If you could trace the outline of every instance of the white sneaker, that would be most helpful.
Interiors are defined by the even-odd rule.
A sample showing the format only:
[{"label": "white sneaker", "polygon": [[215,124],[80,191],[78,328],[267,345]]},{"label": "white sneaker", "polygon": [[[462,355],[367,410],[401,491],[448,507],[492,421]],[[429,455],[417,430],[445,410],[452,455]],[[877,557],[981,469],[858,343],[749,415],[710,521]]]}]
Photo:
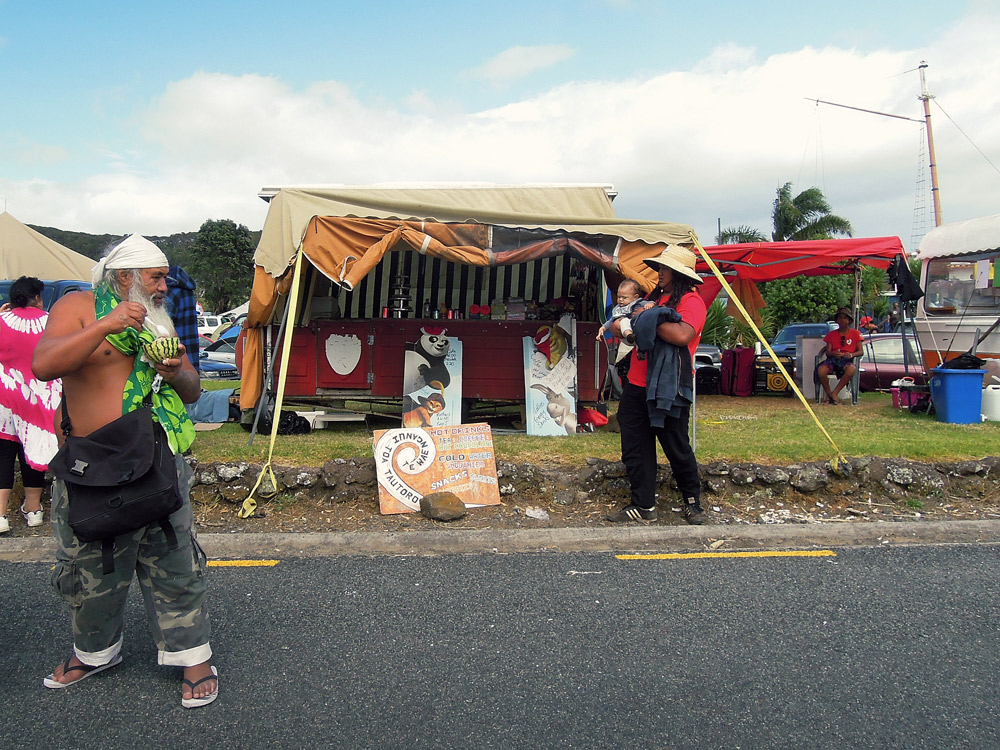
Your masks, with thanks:
[{"label": "white sneaker", "polygon": [[9,522],[5,516],[0,516],[0,533],[4,533],[9,532],[10,528]]},{"label": "white sneaker", "polygon": [[28,527],[36,527],[42,525],[44,521],[44,514],[41,508],[37,511],[29,512],[25,511],[22,503],[20,511],[26,522]]}]

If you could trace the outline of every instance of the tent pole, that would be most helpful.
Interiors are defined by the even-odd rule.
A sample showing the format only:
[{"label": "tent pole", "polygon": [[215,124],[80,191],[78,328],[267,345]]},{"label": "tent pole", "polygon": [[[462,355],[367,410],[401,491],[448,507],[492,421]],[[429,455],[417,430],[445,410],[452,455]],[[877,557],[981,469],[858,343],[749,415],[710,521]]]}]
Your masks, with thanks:
[{"label": "tent pole", "polygon": [[252,426],[248,443],[248,447],[252,446],[254,438],[256,434],[260,417],[267,401],[267,393],[272,390],[271,381],[275,359],[274,353],[281,345],[286,326],[288,316],[289,306],[286,299],[286,304],[284,308],[281,321],[276,339],[272,347],[264,382],[264,387],[257,408]]}]

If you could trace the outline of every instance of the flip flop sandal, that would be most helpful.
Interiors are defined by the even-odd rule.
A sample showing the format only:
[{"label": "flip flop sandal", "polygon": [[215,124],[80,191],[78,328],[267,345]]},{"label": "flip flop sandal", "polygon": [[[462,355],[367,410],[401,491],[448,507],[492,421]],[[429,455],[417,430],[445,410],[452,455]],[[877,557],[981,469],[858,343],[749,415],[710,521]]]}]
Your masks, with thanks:
[{"label": "flip flop sandal", "polygon": [[63,671],[64,675],[72,672],[82,672],[83,674],[77,679],[67,683],[60,682],[55,679],[54,672],[43,679],[43,683],[46,688],[59,689],[70,687],[93,675],[116,666],[122,662],[122,658],[119,653],[111,661],[106,664],[97,666],[84,665],[70,666],[70,658],[63,665]]},{"label": "flip flop sandal", "polygon": [[195,688],[202,683],[212,679],[216,679],[216,687],[215,691],[206,696],[199,698],[182,698],[181,704],[186,709],[201,707],[209,704],[213,702],[217,699],[219,693],[218,686],[218,672],[215,666],[211,666],[212,674],[193,682],[183,678],[182,683],[188,685],[192,690],[192,695]]}]

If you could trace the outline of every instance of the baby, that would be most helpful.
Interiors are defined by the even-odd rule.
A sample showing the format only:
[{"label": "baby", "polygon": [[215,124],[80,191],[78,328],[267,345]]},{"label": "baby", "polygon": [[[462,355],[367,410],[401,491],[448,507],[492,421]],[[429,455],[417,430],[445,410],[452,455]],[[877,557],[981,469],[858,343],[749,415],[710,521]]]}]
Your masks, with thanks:
[{"label": "baby", "polygon": [[653,306],[654,303],[644,300],[642,296],[642,291],[638,282],[632,279],[626,279],[618,285],[615,305],[607,322],[601,326],[596,336],[598,340],[602,339],[610,328],[611,323],[615,320],[620,320],[621,338],[629,345],[634,344],[635,339],[632,332],[631,319],[632,314],[638,310]]}]

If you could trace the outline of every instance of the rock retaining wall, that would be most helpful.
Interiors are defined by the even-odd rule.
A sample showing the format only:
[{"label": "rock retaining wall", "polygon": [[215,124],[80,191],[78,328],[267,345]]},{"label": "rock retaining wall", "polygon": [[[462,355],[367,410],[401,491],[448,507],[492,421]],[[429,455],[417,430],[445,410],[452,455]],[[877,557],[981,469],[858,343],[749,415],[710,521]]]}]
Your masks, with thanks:
[{"label": "rock retaining wall", "polygon": [[[771,500],[817,498],[857,502],[880,498],[896,501],[952,498],[957,500],[990,502],[997,499],[1000,457],[945,463],[923,463],[900,458],[855,457],[836,467],[829,462],[806,462],[785,466],[716,462],[700,465],[705,503],[743,498],[765,497]],[[541,467],[530,464],[498,463],[498,477],[501,496],[512,501],[564,505],[582,503],[595,496],[608,501],[628,498],[628,483],[622,462],[590,458],[581,468]],[[328,502],[370,501],[377,491],[374,458],[333,459],[320,467],[272,467],[278,484],[277,491]],[[241,504],[256,482],[262,466],[238,462],[201,464],[191,458],[196,476],[191,498],[197,503],[224,501]],[[661,465],[658,480],[665,494],[670,492],[671,476],[669,469]]]}]

